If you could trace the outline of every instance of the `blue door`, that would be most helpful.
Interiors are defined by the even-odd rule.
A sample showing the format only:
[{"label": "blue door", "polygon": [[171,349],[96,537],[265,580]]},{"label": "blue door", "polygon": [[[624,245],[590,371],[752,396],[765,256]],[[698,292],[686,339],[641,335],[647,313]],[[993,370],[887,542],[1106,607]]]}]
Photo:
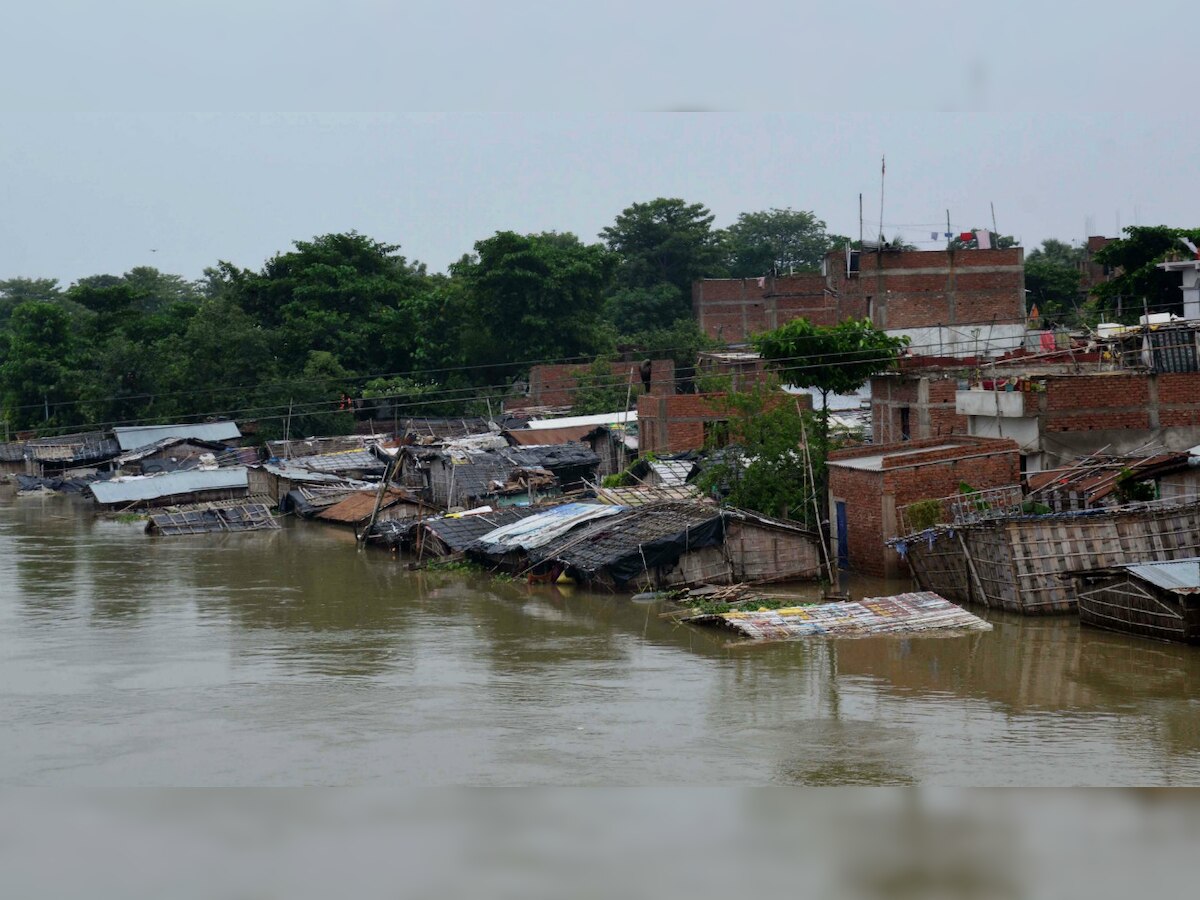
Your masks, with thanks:
[{"label": "blue door", "polygon": [[848,524],[846,512],[846,505],[844,501],[836,501],[837,556],[839,569],[848,569]]}]

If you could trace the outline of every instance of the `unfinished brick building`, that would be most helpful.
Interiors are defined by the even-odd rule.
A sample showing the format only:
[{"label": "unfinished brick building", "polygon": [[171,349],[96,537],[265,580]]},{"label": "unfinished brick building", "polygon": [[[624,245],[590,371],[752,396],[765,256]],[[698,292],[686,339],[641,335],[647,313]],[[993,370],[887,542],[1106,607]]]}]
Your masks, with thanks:
[{"label": "unfinished brick building", "polygon": [[885,546],[885,541],[899,534],[899,510],[908,504],[927,499],[939,499],[956,493],[962,481],[979,490],[1010,486],[1020,481],[1019,454],[1016,441],[964,436],[954,436],[878,446],[868,446],[831,452],[828,460],[829,504],[831,524],[831,550],[841,567],[855,572],[891,578],[905,573],[904,563],[895,551]]},{"label": "unfinished brick building", "polygon": [[[560,365],[536,365],[530,370],[529,389],[527,397],[512,399],[505,403],[509,411],[534,407],[569,407],[574,403],[579,384],[579,378],[591,370],[591,364],[564,364]],[[651,361],[650,394],[673,394],[675,390],[675,369],[673,359],[657,359]],[[611,363],[611,373],[622,385],[628,385],[633,397],[646,392],[641,373],[641,361],[626,361]]]},{"label": "unfinished brick building", "polygon": [[[736,439],[736,435],[732,433],[730,423],[736,416],[728,404],[724,392],[665,396],[641,396],[638,401],[639,452],[643,455],[682,452],[723,445],[731,438]],[[803,410],[812,410],[812,397],[806,394],[796,395],[777,392],[770,397],[769,404],[796,403]]]},{"label": "unfinished brick building", "polygon": [[875,251],[832,251],[825,259],[823,273],[743,279],[704,279],[693,284],[693,311],[703,332],[727,344],[745,343],[755,334],[781,326],[798,317],[824,326],[852,318],[869,318],[877,328],[910,338],[913,353],[938,356],[995,355],[1023,345],[1025,324],[1023,249],[1003,250]]}]

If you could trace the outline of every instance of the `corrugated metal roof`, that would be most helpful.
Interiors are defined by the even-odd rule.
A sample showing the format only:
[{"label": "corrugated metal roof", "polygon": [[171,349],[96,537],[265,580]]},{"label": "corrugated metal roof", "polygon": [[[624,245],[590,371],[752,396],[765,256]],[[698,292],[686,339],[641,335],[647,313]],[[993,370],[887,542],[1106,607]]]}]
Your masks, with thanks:
[{"label": "corrugated metal roof", "polygon": [[174,424],[152,426],[120,427],[114,428],[113,432],[122,451],[133,450],[151,444],[168,437],[194,438],[214,442],[222,442],[239,439],[242,435],[235,422]]},{"label": "corrugated metal roof", "polygon": [[226,468],[187,470],[151,476],[122,478],[95,482],[89,486],[97,501],[103,504],[118,503],[129,503],[209,490],[248,488],[247,471],[245,467],[230,467]]},{"label": "corrugated metal roof", "polygon": [[370,471],[382,473],[386,465],[384,461],[369,450],[348,450],[304,457],[294,460],[295,465],[318,472],[333,473],[351,471]]},{"label": "corrugated metal roof", "polygon": [[1122,567],[1131,574],[1164,590],[1189,593],[1200,591],[1200,557],[1172,561],[1143,563],[1126,565]]},{"label": "corrugated metal roof", "polygon": [[638,422],[638,413],[634,410],[595,415],[553,418],[538,420],[532,420],[527,423],[527,429],[538,430],[572,427],[584,425],[598,426],[603,425],[612,425]]}]

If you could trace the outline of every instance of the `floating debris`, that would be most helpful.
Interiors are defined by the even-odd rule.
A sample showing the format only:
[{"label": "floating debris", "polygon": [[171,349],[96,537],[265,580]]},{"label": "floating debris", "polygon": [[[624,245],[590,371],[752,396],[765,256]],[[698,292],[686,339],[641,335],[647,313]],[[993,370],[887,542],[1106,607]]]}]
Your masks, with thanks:
[{"label": "floating debris", "polygon": [[694,624],[722,627],[754,640],[784,640],[809,636],[859,637],[890,634],[938,631],[991,631],[990,624],[932,592],[916,592],[859,601],[817,604],[768,610],[733,611],[685,617],[683,621]]}]

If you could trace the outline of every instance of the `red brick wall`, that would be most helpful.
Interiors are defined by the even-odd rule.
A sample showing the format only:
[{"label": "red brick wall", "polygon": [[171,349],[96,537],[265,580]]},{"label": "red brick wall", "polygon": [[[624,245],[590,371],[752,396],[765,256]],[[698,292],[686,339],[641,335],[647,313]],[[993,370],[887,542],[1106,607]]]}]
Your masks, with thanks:
[{"label": "red brick wall", "polygon": [[[590,364],[572,364],[568,365],[538,365],[531,368],[529,397],[507,403],[508,409],[517,409],[532,406],[571,406],[574,402],[579,376],[590,369]],[[652,360],[651,388],[650,393],[656,395],[674,393],[674,362],[670,359]],[[633,362],[614,362],[611,367],[612,371],[623,383],[628,382],[632,374],[633,392],[635,396],[644,390],[640,372],[641,361]]]},{"label": "red brick wall", "polygon": [[1109,429],[1147,429],[1151,427],[1151,387],[1149,375],[1136,373],[1048,376],[1044,395],[1038,397],[1042,432],[1072,432]]},{"label": "red brick wall", "polygon": [[[659,454],[680,452],[705,448],[705,423],[726,422],[732,418],[723,393],[687,394],[667,396],[642,396],[638,400],[639,453],[643,455],[651,453]],[[811,410],[813,401],[810,395],[791,395],[780,392],[772,395],[771,403],[799,403],[802,409]]]},{"label": "red brick wall", "polygon": [[1163,427],[1200,427],[1200,373],[1181,373],[1179,374],[1161,374],[1157,376],[1157,393],[1159,425]]},{"label": "red brick wall", "polygon": [[729,343],[746,342],[755,333],[780,326],[800,316],[819,324],[832,324],[850,318],[870,316],[878,328],[899,329],[948,325],[1024,323],[1025,307],[1022,249],[1006,250],[924,251],[879,254],[866,252],[860,255],[860,274],[855,277],[846,277],[843,251],[834,251],[826,259],[829,276],[803,275],[764,279],[761,288],[757,279],[701,280],[693,284],[693,309],[700,326],[711,337]]},{"label": "red brick wall", "polygon": [[[957,414],[955,404],[958,382],[956,377],[949,376],[896,373],[872,377],[871,383],[873,440],[877,445],[901,441],[901,409],[909,408],[909,431],[912,439],[967,434],[968,418]],[[927,382],[925,393],[926,399],[922,399],[921,382]]]},{"label": "red brick wall", "polygon": [[[946,497],[956,492],[961,481],[981,490],[1013,484],[1019,481],[1019,452],[1015,441],[960,436],[953,438],[955,447],[915,454],[910,451],[935,447],[948,441],[938,438],[834,452],[830,455],[829,484],[831,519],[834,514],[834,500],[846,501],[849,562],[852,571],[881,576],[900,574],[901,568],[899,556],[884,544],[885,539],[896,536],[896,515],[901,507],[919,500]],[[837,461],[881,454],[886,454],[880,472],[852,469],[836,465]],[[832,537],[836,551],[836,520]],[[902,453],[907,455],[888,457],[888,453]]]}]

